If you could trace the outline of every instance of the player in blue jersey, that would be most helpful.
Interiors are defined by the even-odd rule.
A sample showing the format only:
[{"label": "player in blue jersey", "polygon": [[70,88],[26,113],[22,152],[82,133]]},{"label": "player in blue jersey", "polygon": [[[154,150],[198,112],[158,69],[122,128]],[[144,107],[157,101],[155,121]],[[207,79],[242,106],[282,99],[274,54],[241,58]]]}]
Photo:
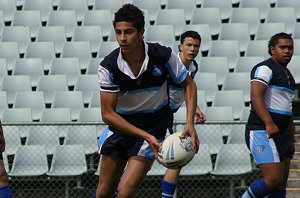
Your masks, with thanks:
[{"label": "player in blue jersey", "polygon": [[279,33],[272,36],[268,45],[268,52],[272,57],[254,66],[251,72],[251,110],[246,127],[245,137],[247,145],[251,152],[264,177],[254,182],[242,196],[244,198],[256,198],[269,197],[284,198],[286,193],[287,178],[289,173],[290,163],[294,153],[294,127],[292,119],[292,100],[294,96],[295,83],[294,79],[287,66],[291,59],[293,54],[293,40],[290,35],[283,33]]},{"label": "player in blue jersey", "polygon": [[2,151],[3,153],[5,149],[5,141],[2,126],[1,121],[0,123],[0,197],[7,198],[13,198],[13,196],[11,188],[9,184],[8,183],[8,178],[3,161]]},{"label": "player in blue jersey", "polygon": [[109,125],[106,137],[100,148],[101,156],[99,181],[96,196],[97,198],[112,197],[117,186],[118,188],[118,197],[136,197],[136,192],[139,185],[151,167],[153,162],[157,157],[158,151],[161,147],[160,143],[164,138],[168,130],[170,117],[170,112],[167,80],[169,76],[177,83],[183,86],[185,93],[187,112],[186,124],[183,133],[192,137],[193,148],[197,153],[199,146],[199,142],[194,125],[194,119],[196,108],[196,84],[188,74],[188,72],[175,53],[169,48],[156,44],[147,43],[143,41],[144,27],[144,16],[141,10],[131,4],[126,4],[115,13],[114,26],[116,37],[120,47],[109,54],[101,63],[98,71],[100,87],[101,106],[102,120]]},{"label": "player in blue jersey", "polygon": [[[193,79],[196,74],[198,70],[198,65],[195,59],[199,52],[201,43],[201,36],[197,32],[193,31],[187,31],[182,33],[180,37],[179,53],[178,56],[189,72],[189,74]],[[174,195],[176,188],[177,182],[181,168],[177,169],[167,169],[162,182],[162,198],[170,198]],[[170,105],[172,114],[176,112],[182,105],[184,101],[184,91],[182,87],[174,82],[170,78],[169,80]],[[205,115],[197,105],[196,114],[196,121],[200,123],[204,123],[206,119]],[[173,114],[170,125],[171,129],[173,126]],[[170,129],[171,133],[173,131]]]}]

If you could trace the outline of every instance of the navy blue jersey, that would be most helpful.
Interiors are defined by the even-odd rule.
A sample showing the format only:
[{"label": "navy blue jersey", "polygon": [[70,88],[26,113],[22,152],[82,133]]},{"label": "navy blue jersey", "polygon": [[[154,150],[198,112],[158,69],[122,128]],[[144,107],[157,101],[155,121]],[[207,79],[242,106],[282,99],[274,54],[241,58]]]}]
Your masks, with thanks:
[{"label": "navy blue jersey", "polygon": [[[266,107],[272,118],[275,124],[281,129],[286,128],[289,124],[291,119],[292,111],[292,100],[294,96],[295,82],[293,77],[289,70],[281,66],[277,63],[271,58],[270,58],[258,64],[252,69],[251,74],[251,81],[257,81],[262,83],[266,85],[267,87],[264,98]],[[248,121],[247,128],[252,129],[265,129],[265,126],[263,122],[255,112],[252,107]]]},{"label": "navy blue jersey", "polygon": [[[180,83],[187,77],[188,72],[175,53],[173,53],[171,49],[154,43],[145,43],[145,51],[146,57],[139,73],[136,77],[132,74],[131,70],[123,58],[119,47],[110,54],[101,62],[98,73],[100,80],[100,91],[110,92],[114,92],[119,94],[116,110],[116,112],[129,122],[137,127],[142,129],[157,137],[163,137],[168,126],[169,114],[169,103],[167,87],[167,78],[171,77],[175,82]],[[121,134],[122,132],[110,126],[110,130]]]}]

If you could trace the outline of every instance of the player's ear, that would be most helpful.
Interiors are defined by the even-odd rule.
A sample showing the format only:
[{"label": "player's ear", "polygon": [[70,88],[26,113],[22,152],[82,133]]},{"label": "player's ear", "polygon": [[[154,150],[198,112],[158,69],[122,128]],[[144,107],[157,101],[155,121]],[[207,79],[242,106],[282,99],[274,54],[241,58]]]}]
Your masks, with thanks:
[{"label": "player's ear", "polygon": [[180,45],[178,45],[179,52],[181,52],[183,49],[182,50],[183,46],[181,43]]},{"label": "player's ear", "polygon": [[142,29],[138,30],[139,37],[142,39],[144,38],[144,34],[145,30],[143,27]]}]

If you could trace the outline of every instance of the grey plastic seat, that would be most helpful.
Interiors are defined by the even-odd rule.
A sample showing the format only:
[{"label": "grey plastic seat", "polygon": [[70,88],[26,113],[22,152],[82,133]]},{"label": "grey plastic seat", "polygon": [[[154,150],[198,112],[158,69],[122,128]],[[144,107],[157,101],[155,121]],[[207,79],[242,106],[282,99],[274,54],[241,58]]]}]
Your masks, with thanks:
[{"label": "grey plastic seat", "polygon": [[87,69],[86,74],[98,74],[98,69],[100,65],[101,61],[102,63],[103,58],[91,58],[89,62],[88,68]]},{"label": "grey plastic seat", "polygon": [[212,106],[214,107],[209,107],[205,108],[205,112],[206,118],[208,121],[234,121],[233,110],[231,106]]},{"label": "grey plastic seat", "polygon": [[119,46],[118,42],[114,42],[113,41],[109,42],[102,42],[100,45],[100,47],[97,55],[99,58],[103,58],[108,55],[114,50],[117,48],[119,48]]},{"label": "grey plastic seat", "polygon": [[202,7],[205,8],[218,8],[220,9],[221,19],[224,20],[229,19],[230,15],[231,15],[232,9],[231,1],[229,0],[203,0]]},{"label": "grey plastic seat", "polygon": [[86,104],[88,104],[91,99],[93,92],[99,92],[100,88],[98,75],[94,74],[90,74],[92,75],[83,75],[77,76],[75,83],[74,90],[77,91],[81,91],[83,96],[83,102]]},{"label": "grey plastic seat", "polygon": [[293,7],[283,7],[281,8],[274,8],[270,9],[267,15],[265,22],[268,23],[284,23],[285,25],[285,32],[290,34],[291,33],[293,32],[296,22],[297,24],[296,17],[295,8]]},{"label": "grey plastic seat", "polygon": [[259,24],[257,32],[255,36],[255,40],[269,40],[271,36],[272,36],[277,33],[281,32],[285,32],[286,30],[286,24],[281,22],[267,22],[265,23],[261,23]]},{"label": "grey plastic seat", "polygon": [[121,7],[122,7],[123,4],[122,0],[112,0],[108,1],[104,0],[95,0],[94,9],[97,10],[103,9],[107,9],[111,10],[112,13],[114,13]]},{"label": "grey plastic seat", "polygon": [[4,21],[3,12],[4,11],[0,10],[0,30],[1,32],[4,26],[5,26]]},{"label": "grey plastic seat", "polygon": [[193,0],[187,0],[183,1],[179,0],[171,0],[166,2],[166,9],[184,9],[185,16],[185,20],[188,21],[190,21],[192,17],[192,13],[194,9],[196,9],[197,6],[195,1]]},{"label": "grey plastic seat", "polygon": [[68,86],[74,86],[76,82],[77,77],[81,75],[79,59],[74,57],[75,58],[57,58],[53,59],[51,67],[49,71],[49,74],[52,75],[65,75],[67,78],[67,82]]},{"label": "grey plastic seat", "polygon": [[2,118],[2,114],[5,109],[8,109],[8,105],[6,92],[4,91],[0,91],[0,119]]},{"label": "grey plastic seat", "polygon": [[231,73],[227,73],[224,83],[222,87],[222,90],[242,90],[243,92],[244,98],[244,102],[250,102],[250,73],[246,72],[235,72]]},{"label": "grey plastic seat", "polygon": [[206,102],[212,102],[212,101],[214,98],[215,94],[218,89],[217,80],[217,75],[214,73],[206,73],[202,72],[195,75],[195,76],[194,80],[197,86],[197,90],[204,90],[206,94]]},{"label": "grey plastic seat", "polygon": [[40,27],[38,33],[36,40],[38,42],[53,42],[54,44],[55,53],[58,54],[62,52],[62,50],[64,42],[67,42],[66,35],[65,27],[63,26],[42,26],[44,27]]},{"label": "grey plastic seat", "polygon": [[213,168],[211,156],[209,150],[209,145],[200,143],[202,144],[201,145],[199,151],[194,157],[191,162],[190,162],[185,166],[182,168],[180,174],[183,175],[189,176],[192,175],[204,175],[209,174],[212,170]]},{"label": "grey plastic seat", "polygon": [[49,17],[50,13],[53,9],[52,5],[52,1],[50,0],[46,0],[42,1],[38,0],[25,0],[24,3],[23,9],[26,10],[36,10],[40,11],[41,21],[43,22],[47,21],[48,17]]},{"label": "grey plastic seat", "polygon": [[250,57],[252,56],[249,56],[245,57],[240,57],[237,59],[237,63],[235,67],[234,72],[248,72],[250,73],[253,67],[257,64],[261,62],[265,59],[263,56],[256,56]]},{"label": "grey plastic seat", "polygon": [[27,176],[40,176],[46,174],[48,171],[48,166],[47,157],[46,153],[45,146],[41,145],[26,145],[24,146],[19,146],[17,152],[16,152],[11,171],[9,172],[9,176],[22,177]]},{"label": "grey plastic seat", "polygon": [[18,76],[4,76],[1,89],[2,91],[6,91],[7,96],[7,100],[8,104],[13,104],[15,99],[16,93],[19,91],[31,91],[31,86],[30,77],[26,75],[22,75]]},{"label": "grey plastic seat", "polygon": [[64,44],[61,56],[63,58],[68,58],[66,57],[73,58],[75,57],[79,58],[80,69],[86,69],[88,65],[90,58],[92,58],[91,51],[91,47],[89,42],[87,41],[76,41],[72,42],[68,42],[64,43]]},{"label": "grey plastic seat", "polygon": [[[199,33],[201,37],[201,43],[200,48],[202,52],[204,51],[208,51],[210,49],[211,45],[211,41],[212,41],[211,37],[210,28],[209,24],[189,24],[184,26],[183,32],[190,30],[191,30],[195,31]],[[198,57],[200,55],[199,53]]]},{"label": "grey plastic seat", "polygon": [[11,71],[13,68],[15,64],[17,58],[18,60],[19,56],[19,47],[17,42],[0,42],[0,58],[2,58],[6,60],[6,66],[8,71]]},{"label": "grey plastic seat", "polygon": [[199,9],[195,9],[192,15],[192,18],[190,24],[209,24],[210,32],[211,35],[217,35],[220,33],[221,27],[221,22],[220,9],[218,8],[197,8]]},{"label": "grey plastic seat", "polygon": [[6,173],[9,173],[10,169],[9,168],[9,164],[7,155],[5,151],[3,152],[2,153],[4,167],[6,171]]},{"label": "grey plastic seat", "polygon": [[47,156],[48,155],[53,155],[55,150],[56,146],[60,144],[59,139],[59,134],[57,128],[58,127],[46,126],[36,126],[31,128],[26,139],[25,145],[42,145],[45,147]]},{"label": "grey plastic seat", "polygon": [[9,27],[7,26],[3,28],[2,35],[2,42],[17,42],[19,47],[19,52],[20,54],[24,54],[26,50],[28,43],[31,42],[30,38],[30,34],[29,27],[15,26]]},{"label": "grey plastic seat", "polygon": [[2,58],[0,58],[0,85],[1,87],[3,77],[8,75],[6,63],[6,59]]},{"label": "grey plastic seat", "polygon": [[271,7],[270,2],[269,0],[250,0],[252,1],[246,0],[241,0],[240,3],[240,7],[243,8],[258,8],[259,10],[259,15],[261,20],[265,19],[270,8]]},{"label": "grey plastic seat", "polygon": [[29,108],[12,108],[10,109],[4,109],[3,113],[2,114],[2,122],[7,122],[11,123],[18,122],[24,122],[29,123],[27,122],[32,122],[32,116],[31,109]]},{"label": "grey plastic seat", "polygon": [[71,114],[71,119],[74,120],[78,120],[80,108],[84,108],[82,93],[81,91],[63,91],[61,92],[55,92],[53,102],[51,108],[70,108]]},{"label": "grey plastic seat", "polygon": [[180,36],[186,23],[185,20],[184,10],[182,9],[167,9],[165,10],[159,10],[157,17],[155,21],[154,25],[173,25],[174,31],[175,36]]},{"label": "grey plastic seat", "polygon": [[69,108],[53,108],[49,109],[43,109],[42,114],[40,121],[45,122],[71,122],[71,113]]},{"label": "grey plastic seat", "polygon": [[103,122],[102,119],[101,113],[101,109],[98,107],[90,107],[88,108],[82,108],[79,113],[79,116],[78,121],[81,122]]},{"label": "grey plastic seat", "polygon": [[12,26],[25,26],[29,27],[30,32],[30,36],[34,39],[37,35],[39,27],[43,26],[42,25],[41,20],[40,11],[34,10],[23,10],[25,11],[15,12],[12,22]]},{"label": "grey plastic seat", "polygon": [[175,42],[175,33],[174,28],[172,25],[168,24],[169,25],[161,25],[149,26],[146,31],[145,34],[145,41],[154,42],[160,41],[164,43],[165,45],[170,46]]},{"label": "grey plastic seat", "polygon": [[266,40],[253,40],[249,41],[247,48],[245,52],[245,57],[253,57],[262,56],[266,59],[270,57],[270,55],[268,53],[268,40],[264,39]]},{"label": "grey plastic seat", "polygon": [[244,124],[240,124],[238,125],[232,125],[235,127],[232,127],[231,133],[229,135],[227,140],[227,144],[242,144],[246,145],[245,136],[245,126]]},{"label": "grey plastic seat", "polygon": [[94,107],[98,107],[99,109],[100,105],[100,95],[98,90],[97,92],[93,92],[91,98],[89,102],[89,108]]},{"label": "grey plastic seat", "polygon": [[244,107],[242,112],[241,119],[239,120],[246,121],[247,121],[250,113],[250,108],[251,110],[250,106],[245,106],[247,107]]},{"label": "grey plastic seat", "polygon": [[280,8],[285,7],[291,8],[289,7],[291,7],[295,9],[296,19],[300,19],[300,2],[296,0],[277,0],[276,7]]},{"label": "grey plastic seat", "polygon": [[17,59],[16,63],[13,69],[12,75],[26,75],[30,76],[30,80],[32,88],[37,86],[39,77],[44,75],[43,65],[42,60],[41,58],[24,58],[22,59]]},{"label": "grey plastic seat", "polygon": [[19,127],[5,126],[3,126],[3,133],[5,140],[6,146],[5,151],[7,155],[14,155],[19,147],[21,146],[21,139],[20,134]]},{"label": "grey plastic seat", "polygon": [[217,83],[218,85],[222,85],[224,83],[226,74],[229,73],[229,70],[227,57],[226,57],[220,56],[222,57],[204,57],[200,59],[200,63],[199,72],[215,73],[217,76]]},{"label": "grey plastic seat", "polygon": [[[300,61],[300,55],[294,55],[287,67],[293,75],[294,78],[297,84],[298,83],[300,82],[300,70],[298,66],[298,61]],[[295,38],[294,40],[296,40]]]},{"label": "grey plastic seat", "polygon": [[61,0],[59,1],[58,10],[73,10],[77,13],[76,14],[77,21],[82,21],[85,11],[89,10],[88,9],[87,2],[86,0],[71,0],[73,1],[65,0]]},{"label": "grey plastic seat", "polygon": [[68,87],[66,75],[48,75],[46,76],[40,76],[37,87],[37,91],[43,91],[44,93],[45,103],[48,104],[53,104],[54,94],[57,91],[68,91]]},{"label": "grey plastic seat", "polygon": [[7,0],[1,0],[0,3],[0,7],[3,13],[3,18],[5,22],[8,21],[12,21],[13,16],[16,11],[16,6],[15,1]]},{"label": "grey plastic seat", "polygon": [[234,119],[240,119],[243,107],[245,106],[244,103],[244,95],[242,90],[226,90],[222,91],[217,91],[215,97],[214,102],[213,100],[212,106],[231,106],[233,109],[233,113]]},{"label": "grey plastic seat", "polygon": [[15,101],[13,107],[14,108],[30,108],[31,110],[32,116],[32,120],[40,120],[42,112],[43,109],[47,107],[45,107],[44,97],[44,93],[40,91],[36,91],[34,92],[28,91],[30,92],[17,92],[16,94]]},{"label": "grey plastic seat", "polygon": [[155,21],[159,11],[161,9],[160,0],[151,0],[153,1],[145,0],[133,0],[133,4],[140,8],[141,9],[147,9],[148,11],[148,16],[150,21]]}]

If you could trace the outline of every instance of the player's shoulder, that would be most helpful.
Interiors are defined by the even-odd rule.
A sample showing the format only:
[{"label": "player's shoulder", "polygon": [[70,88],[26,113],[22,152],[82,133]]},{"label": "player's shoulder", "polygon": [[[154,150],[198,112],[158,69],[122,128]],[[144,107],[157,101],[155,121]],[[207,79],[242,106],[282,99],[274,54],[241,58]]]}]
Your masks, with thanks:
[{"label": "player's shoulder", "polygon": [[119,49],[121,48],[116,48],[116,49],[111,52],[111,53],[106,56],[105,57],[101,62],[100,65],[106,68],[112,67],[112,66],[116,65],[119,53]]}]

